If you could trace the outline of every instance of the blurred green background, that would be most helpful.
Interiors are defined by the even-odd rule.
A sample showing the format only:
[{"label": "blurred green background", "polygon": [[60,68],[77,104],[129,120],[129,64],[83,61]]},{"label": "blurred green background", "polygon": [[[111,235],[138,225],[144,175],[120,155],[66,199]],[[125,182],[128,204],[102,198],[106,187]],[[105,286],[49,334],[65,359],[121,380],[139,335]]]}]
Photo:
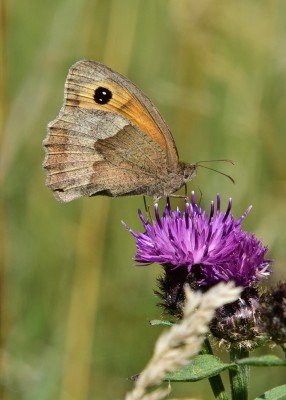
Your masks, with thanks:
[{"label": "blurred green background", "polygon": [[[47,123],[56,116],[62,104],[64,83],[68,68],[77,60],[87,58],[103,62],[130,78],[151,98],[168,122],[177,144],[181,160],[193,161],[226,158],[235,161],[235,167],[227,164],[212,165],[235,178],[235,185],[221,175],[201,169],[188,190],[202,191],[202,205],[207,207],[219,191],[225,206],[229,197],[233,198],[233,213],[239,217],[251,203],[254,207],[244,224],[270,247],[269,255],[275,259],[273,281],[278,281],[285,272],[286,172],[286,138],[285,131],[286,97],[286,1],[214,0],[91,0],[9,1],[1,0],[1,170],[1,222],[2,330],[2,368],[3,398],[9,400],[54,400],[121,399],[132,386],[125,378],[142,370],[150,357],[160,329],[148,326],[149,319],[161,317],[153,291],[160,268],[155,266],[141,268],[133,266],[134,240],[121,225],[122,219],[135,229],[141,228],[137,215],[137,208],[143,208],[142,197],[110,199],[102,197],[78,200],[68,204],[59,204],[45,186],[45,173],[41,165],[44,155],[41,143],[45,136]],[[271,368],[252,371],[251,397],[285,381],[285,375]],[[173,385],[173,396],[212,398],[208,385],[204,383]],[[174,205],[182,203],[171,200]]]}]

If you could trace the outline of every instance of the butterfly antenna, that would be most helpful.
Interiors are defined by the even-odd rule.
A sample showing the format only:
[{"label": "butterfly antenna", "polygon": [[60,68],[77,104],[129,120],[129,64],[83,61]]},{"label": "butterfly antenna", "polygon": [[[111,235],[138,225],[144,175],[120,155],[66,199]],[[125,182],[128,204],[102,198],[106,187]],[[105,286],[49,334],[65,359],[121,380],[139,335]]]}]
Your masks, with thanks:
[{"label": "butterfly antenna", "polygon": [[234,185],[235,183],[235,182],[233,178],[229,175],[218,170],[201,164],[201,163],[216,162],[221,162],[221,161],[230,163],[230,164],[234,165],[234,162],[231,160],[224,159],[220,159],[218,160],[206,160],[198,161],[196,164],[197,167],[201,167],[206,169],[211,170],[220,174],[228,178]]},{"label": "butterfly antenna", "polygon": [[227,162],[233,165],[234,165],[234,162],[232,160],[226,159],[216,159],[212,160],[202,160],[197,162],[197,164],[202,163],[218,162]]}]

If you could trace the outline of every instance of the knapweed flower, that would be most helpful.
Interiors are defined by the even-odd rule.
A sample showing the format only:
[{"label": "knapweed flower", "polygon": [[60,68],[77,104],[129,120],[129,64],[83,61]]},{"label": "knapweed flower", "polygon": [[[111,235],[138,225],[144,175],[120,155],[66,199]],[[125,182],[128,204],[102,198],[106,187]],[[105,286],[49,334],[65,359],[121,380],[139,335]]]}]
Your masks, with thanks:
[{"label": "knapweed flower", "polygon": [[173,271],[173,276],[187,276],[196,282],[197,287],[206,288],[214,285],[220,281],[234,281],[237,286],[248,287],[270,274],[270,260],[265,258],[267,247],[251,233],[243,231],[241,222],[249,212],[251,207],[239,218],[235,219],[231,212],[232,202],[230,198],[226,212],[220,211],[220,195],[217,196],[216,210],[212,201],[209,215],[196,204],[194,192],[192,193],[191,202],[186,204],[184,212],[172,211],[169,200],[161,218],[156,203],[155,208],[155,214],[156,220],[152,222],[145,218],[139,209],[139,216],[144,226],[144,232],[137,233],[128,228],[136,240],[137,251],[134,260],[141,265],[147,265],[153,263],[158,263],[164,266],[165,271]]},{"label": "knapweed flower", "polygon": [[235,219],[231,212],[232,202],[230,198],[226,211],[222,212],[220,206],[220,196],[217,196],[216,207],[211,203],[210,212],[203,211],[196,203],[194,193],[192,193],[191,202],[186,204],[184,212],[178,210],[172,211],[169,200],[162,215],[159,215],[158,205],[155,205],[155,221],[151,221],[145,218],[139,209],[139,215],[145,231],[137,233],[128,228],[136,240],[137,251],[134,258],[139,265],[148,265],[156,262],[163,266],[163,271],[158,280],[159,290],[154,292],[162,299],[160,304],[167,313],[180,319],[183,315],[185,302],[184,289],[185,284],[196,290],[205,291],[221,281],[227,282],[234,281],[236,285],[243,288],[240,299],[217,310],[215,317],[210,325],[210,329],[213,335],[228,346],[250,349],[258,345],[259,327],[258,321],[259,317],[258,309],[259,297],[258,283],[261,279],[267,277],[270,273],[271,260],[266,259],[267,247],[251,233],[242,230],[242,222],[252,208],[250,206],[240,218]]},{"label": "knapweed flower", "polygon": [[258,335],[260,338],[259,311],[258,313],[259,297],[258,291],[256,287],[250,287],[243,290],[239,299],[232,303],[223,306],[216,311],[216,316],[212,321],[210,325],[211,332],[216,338],[220,340],[221,345],[226,344],[228,348],[230,344],[234,347],[243,348],[250,350],[250,349],[254,348],[260,344],[261,339],[257,340]]}]

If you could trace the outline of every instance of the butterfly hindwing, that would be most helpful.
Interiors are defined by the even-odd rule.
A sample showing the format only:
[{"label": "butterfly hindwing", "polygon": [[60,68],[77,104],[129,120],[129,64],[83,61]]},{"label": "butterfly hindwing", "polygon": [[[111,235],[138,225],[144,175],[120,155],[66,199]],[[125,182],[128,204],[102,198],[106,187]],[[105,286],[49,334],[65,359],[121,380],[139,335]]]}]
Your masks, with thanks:
[{"label": "butterfly hindwing", "polygon": [[61,201],[68,201],[84,195],[91,196],[101,192],[113,196],[125,195],[131,192],[144,192],[146,186],[151,185],[163,174],[167,167],[165,154],[159,145],[153,143],[147,135],[122,117],[115,117],[112,113],[104,111],[95,113],[90,109],[75,108],[65,107],[57,119],[49,124],[49,136],[44,142],[46,149],[46,155],[44,166],[48,172],[47,184],[54,192],[57,199]]}]

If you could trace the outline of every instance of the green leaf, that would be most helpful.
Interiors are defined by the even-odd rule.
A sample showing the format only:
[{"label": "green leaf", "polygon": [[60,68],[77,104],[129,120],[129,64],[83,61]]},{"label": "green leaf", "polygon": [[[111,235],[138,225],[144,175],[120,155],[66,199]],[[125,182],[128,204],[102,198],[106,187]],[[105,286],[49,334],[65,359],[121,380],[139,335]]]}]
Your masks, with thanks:
[{"label": "green leaf", "polygon": [[150,323],[150,325],[155,326],[170,326],[174,325],[174,323],[170,321],[164,320],[151,320]]},{"label": "green leaf", "polygon": [[220,359],[212,355],[199,355],[194,358],[191,363],[184,367],[180,369],[165,376],[164,381],[175,381],[192,382],[215,376],[219,374],[223,371],[230,368],[236,368],[238,367],[234,364],[223,363]]},{"label": "green leaf", "polygon": [[272,389],[262,394],[254,400],[285,400],[286,398],[286,385],[282,385]]},{"label": "green leaf", "polygon": [[265,366],[269,366],[267,367],[276,366],[285,366],[286,368],[286,360],[273,355],[264,355],[266,356],[254,357],[244,358],[236,361],[237,365],[241,365],[258,366],[256,367]]}]

